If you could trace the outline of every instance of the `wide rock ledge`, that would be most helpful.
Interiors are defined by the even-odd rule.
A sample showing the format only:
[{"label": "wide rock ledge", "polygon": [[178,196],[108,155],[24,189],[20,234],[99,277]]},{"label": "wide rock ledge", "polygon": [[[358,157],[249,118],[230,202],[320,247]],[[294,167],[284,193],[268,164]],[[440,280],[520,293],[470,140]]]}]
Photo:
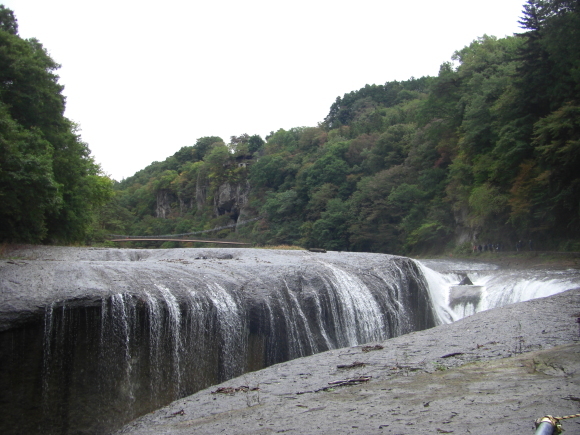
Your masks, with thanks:
[{"label": "wide rock ledge", "polygon": [[108,433],[130,420],[208,386],[277,363],[323,351],[385,339],[434,326],[437,322],[424,276],[412,259],[379,254],[238,249],[198,249],[142,250],[32,247],[14,252],[10,260],[0,260],[0,430],[4,433]]}]

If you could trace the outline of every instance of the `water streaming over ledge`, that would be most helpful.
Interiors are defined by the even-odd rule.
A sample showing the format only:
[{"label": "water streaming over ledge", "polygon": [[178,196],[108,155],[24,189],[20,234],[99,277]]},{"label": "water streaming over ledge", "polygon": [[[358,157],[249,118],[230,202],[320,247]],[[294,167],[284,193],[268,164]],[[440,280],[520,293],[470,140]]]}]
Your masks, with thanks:
[{"label": "water streaming over ledge", "polygon": [[[43,305],[41,317],[11,331],[0,333],[0,344],[4,352],[10,347],[11,358],[3,358],[0,383],[21,389],[2,392],[2,402],[9,404],[0,419],[0,429],[23,425],[22,433],[107,433],[131,419],[213,384],[280,362],[331,349],[382,340],[458,319],[469,312],[525,297],[517,278],[508,293],[505,276],[498,278],[504,287],[500,292],[494,282],[494,271],[479,270],[470,272],[470,278],[485,287],[472,309],[467,302],[459,304],[450,299],[452,284],[458,282],[462,272],[448,271],[441,273],[409,259],[371,254],[348,254],[330,253],[320,256],[304,253],[249,254],[244,251],[212,251],[202,257],[191,258],[195,250],[129,252],[130,261],[73,262],[70,266],[51,262],[62,268],[54,273],[59,276],[71,276],[71,288],[76,289],[80,281],[87,286],[69,297],[49,301]],[[49,267],[39,262],[39,286],[51,281],[42,275]],[[15,419],[18,412],[26,415],[25,421]],[[526,289],[535,288],[531,276]],[[104,252],[106,256],[121,255],[116,252]]]},{"label": "water streaming over ledge", "polygon": [[[574,288],[580,287],[580,273],[577,269],[557,270],[536,270],[500,268],[496,265],[482,262],[475,262],[444,260],[425,260],[420,263],[424,274],[429,284],[429,290],[434,308],[440,321],[445,322],[451,322],[476,313],[510,304],[553,295]],[[462,286],[458,285],[462,279],[467,276],[473,285]]]},{"label": "water streaming over ledge", "polygon": [[[268,365],[330,349],[381,340],[429,326],[434,323],[414,320],[410,300],[422,296],[421,311],[430,310],[423,280],[418,270],[395,268],[395,275],[377,277],[365,283],[362,278],[335,265],[321,261],[318,275],[313,283],[300,276],[282,277],[257,306],[250,305],[235,292],[216,282],[206,282],[193,289],[171,289],[156,282],[139,294],[121,293],[102,298],[93,308],[81,308],[64,302],[46,307],[44,318],[43,403],[45,421],[63,412],[59,409],[65,399],[59,385],[69,385],[66,400],[82,401],[87,386],[92,385],[91,409],[81,411],[94,417],[94,430],[101,433],[114,424],[108,416],[116,409],[115,416],[123,415],[125,421],[204,387]],[[71,377],[72,366],[79,356],[78,347],[88,346],[82,357],[99,356],[92,364],[88,361]],[[418,318],[430,318],[420,312]]]},{"label": "water streaming over ledge", "polygon": [[[257,252],[253,250],[205,250],[201,256],[197,250],[139,251],[105,250],[98,252],[69,249],[55,250],[57,257],[30,263],[27,270],[11,268],[0,283],[2,291],[20,297],[23,289],[12,284],[27,281],[31,308],[19,325],[7,329],[1,318],[0,349],[4,357],[0,361],[0,401],[6,405],[0,412],[0,431],[7,433],[16,426],[20,433],[107,433],[136,417],[208,386],[270,365],[322,351],[385,339],[436,325],[425,279],[416,263],[409,259],[375,254],[351,254],[329,253],[322,256],[304,252]],[[44,296],[45,304],[38,304],[39,295]]]}]

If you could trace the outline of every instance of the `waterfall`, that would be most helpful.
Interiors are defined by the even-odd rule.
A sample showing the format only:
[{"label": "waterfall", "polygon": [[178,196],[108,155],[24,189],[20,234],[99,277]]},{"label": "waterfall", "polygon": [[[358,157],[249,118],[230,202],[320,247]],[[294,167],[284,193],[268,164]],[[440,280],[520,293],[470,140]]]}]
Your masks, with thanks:
[{"label": "waterfall", "polygon": [[437,316],[439,323],[450,323],[461,318],[462,317],[449,307],[450,288],[454,283],[458,283],[460,279],[458,275],[454,274],[445,274],[439,273],[427,267],[423,263],[418,262],[427,281],[428,285],[428,289],[432,304]]},{"label": "waterfall", "polygon": [[[505,305],[553,295],[580,286],[580,273],[576,269],[562,270],[533,270],[499,269],[494,265],[485,263],[427,260],[420,263],[427,281],[431,298],[440,320],[444,323],[448,323],[478,312],[500,307]],[[469,277],[474,285],[458,285],[465,275]]]},{"label": "waterfall", "polygon": [[290,359],[309,355],[319,352],[313,338],[314,337],[302,308],[294,292],[290,289],[286,280],[283,280],[284,287],[278,293],[278,299],[283,315],[285,326],[288,336]]},{"label": "waterfall", "polygon": [[233,297],[220,285],[216,283],[208,283],[207,286],[209,291],[208,296],[217,312],[218,324],[219,331],[221,335],[221,354],[223,373],[223,378],[230,378],[241,374],[243,367],[240,367],[240,362],[243,358],[244,350],[244,322],[238,305]]},{"label": "waterfall", "polygon": [[[181,340],[181,311],[177,299],[169,289],[156,283],[155,286],[159,291],[167,309],[168,314],[166,332],[169,338],[172,359],[173,375],[172,382],[175,390],[179,393],[181,390],[181,385],[180,358],[182,349]],[[152,312],[152,310],[147,311]]]},{"label": "waterfall", "polygon": [[[99,293],[90,289],[77,297],[52,300],[45,304],[39,326],[40,346],[27,345],[24,340],[20,352],[38,349],[39,353],[2,359],[0,369],[10,378],[22,368],[9,362],[28,359],[32,371],[41,360],[39,374],[28,377],[35,382],[21,388],[38,389],[38,398],[21,394],[30,404],[26,419],[17,423],[23,433],[36,433],[41,426],[44,433],[107,433],[132,419],[206,387],[269,365],[331,349],[359,345],[434,326],[436,322],[430,302],[425,279],[417,265],[409,259],[369,254],[328,254],[323,258],[310,258],[307,253],[282,254],[279,268],[268,270],[248,262],[228,271],[222,263],[206,258],[202,274],[189,262],[167,264],[155,261],[154,253],[141,253],[143,261],[116,262],[106,267],[76,262],[71,268],[77,276],[90,275],[90,286],[99,287]],[[0,430],[10,427],[13,416],[19,414],[24,404],[14,401],[12,410],[1,411]]]},{"label": "waterfall", "polygon": [[160,365],[161,363],[162,325],[161,321],[162,317],[161,307],[159,301],[150,293],[144,290],[144,294],[146,298],[147,318],[149,327],[147,332],[149,336],[149,364],[151,368],[150,372],[150,384],[149,386],[151,398],[152,400],[155,392],[161,388],[162,379]]},{"label": "waterfall", "polygon": [[42,388],[42,396],[43,414],[47,415],[49,411],[47,405],[49,402],[49,394],[50,388],[49,381],[51,374],[49,362],[52,360],[52,356],[51,352],[52,348],[51,340],[53,335],[53,327],[54,329],[53,321],[54,303],[52,303],[45,308],[44,319],[44,326],[43,347]]},{"label": "waterfall", "polygon": [[[118,341],[119,345],[116,348],[121,360],[120,366],[124,368],[124,375],[122,381],[122,395],[131,406],[135,399],[131,378],[132,370],[132,361],[130,348],[130,344],[132,336],[131,331],[134,327],[132,321],[129,317],[133,307],[130,305],[131,299],[128,295],[120,294],[116,294],[110,297],[110,316],[111,322],[110,326],[113,335],[111,338]],[[103,343],[105,350],[108,346],[107,343]]]},{"label": "waterfall", "polygon": [[[326,263],[326,266],[331,272],[326,277],[331,281],[333,313],[337,319],[337,323],[341,325],[341,329],[338,333],[340,347],[352,346],[362,343],[379,340],[384,337],[383,329],[384,329],[383,315],[373,295],[367,286],[359,279],[355,275],[349,274],[335,266]],[[339,310],[342,315],[338,316]]]}]

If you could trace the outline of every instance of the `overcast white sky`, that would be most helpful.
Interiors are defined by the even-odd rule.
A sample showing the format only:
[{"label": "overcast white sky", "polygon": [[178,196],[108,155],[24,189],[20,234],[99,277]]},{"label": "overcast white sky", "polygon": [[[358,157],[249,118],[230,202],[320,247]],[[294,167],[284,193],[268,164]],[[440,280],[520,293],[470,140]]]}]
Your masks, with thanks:
[{"label": "overcast white sky", "polygon": [[38,38],[54,60],[62,65],[59,73],[67,101],[66,116],[80,125],[82,136],[105,173],[118,180],[132,175],[154,161],[162,161],[184,146],[193,145],[200,136],[220,136],[228,143],[230,136],[244,133],[265,135],[280,128],[315,126],[324,119],[336,97],[370,84],[437,74],[441,63],[450,60],[453,53],[484,34],[501,37],[521,31],[517,22],[526,0],[359,0],[355,1],[329,0],[195,0],[191,1],[105,0],[0,0],[16,13],[21,38]]}]

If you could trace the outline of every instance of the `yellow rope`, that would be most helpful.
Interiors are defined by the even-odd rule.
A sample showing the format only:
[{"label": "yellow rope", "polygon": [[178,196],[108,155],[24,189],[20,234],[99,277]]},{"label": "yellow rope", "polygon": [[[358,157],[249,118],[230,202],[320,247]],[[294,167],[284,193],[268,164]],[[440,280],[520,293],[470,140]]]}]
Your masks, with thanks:
[{"label": "yellow rope", "polygon": [[580,417],[580,413],[578,414],[571,415],[567,416],[559,417],[554,417],[555,420],[561,420],[575,418]]}]

